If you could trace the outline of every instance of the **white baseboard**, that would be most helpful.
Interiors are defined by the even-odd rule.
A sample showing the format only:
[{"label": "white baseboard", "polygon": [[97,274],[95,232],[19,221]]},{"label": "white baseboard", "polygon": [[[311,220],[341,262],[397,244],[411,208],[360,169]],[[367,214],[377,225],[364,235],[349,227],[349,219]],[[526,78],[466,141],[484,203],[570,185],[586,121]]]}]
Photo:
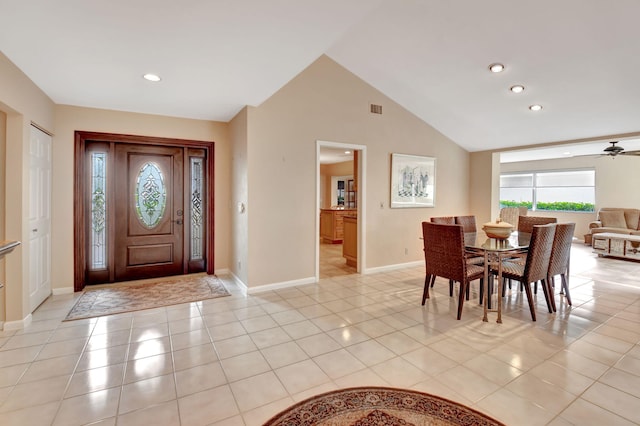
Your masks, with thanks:
[{"label": "white baseboard", "polygon": [[52,289],[52,294],[55,295],[73,294],[74,292],[74,288],[72,287],[63,287],[61,288],[56,288]]},{"label": "white baseboard", "polygon": [[16,321],[10,321],[4,322],[3,326],[3,330],[18,330],[23,329],[30,325],[32,321],[32,316],[33,315],[29,314],[24,319]]},{"label": "white baseboard", "polygon": [[232,272],[228,270],[227,275],[231,276],[234,282],[238,287],[244,294],[247,294],[248,288],[246,284],[236,275]]},{"label": "white baseboard", "polygon": [[268,284],[255,287],[251,287],[247,288],[247,293],[252,294],[286,288],[309,284],[316,283],[315,277],[310,277],[301,279],[277,283]]},{"label": "white baseboard", "polygon": [[424,265],[424,260],[419,260],[421,261],[416,261],[399,264],[389,265],[379,267],[369,268],[362,272],[362,274],[369,274],[385,272],[391,271]]}]

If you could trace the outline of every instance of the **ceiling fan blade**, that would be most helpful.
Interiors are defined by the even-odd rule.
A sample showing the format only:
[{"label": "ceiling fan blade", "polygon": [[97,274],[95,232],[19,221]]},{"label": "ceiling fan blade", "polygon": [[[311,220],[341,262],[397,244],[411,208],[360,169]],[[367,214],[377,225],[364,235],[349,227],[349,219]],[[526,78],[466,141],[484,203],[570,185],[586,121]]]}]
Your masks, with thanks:
[{"label": "ceiling fan blade", "polygon": [[620,154],[626,155],[635,156],[640,156],[640,150],[636,150],[632,151],[625,151]]}]

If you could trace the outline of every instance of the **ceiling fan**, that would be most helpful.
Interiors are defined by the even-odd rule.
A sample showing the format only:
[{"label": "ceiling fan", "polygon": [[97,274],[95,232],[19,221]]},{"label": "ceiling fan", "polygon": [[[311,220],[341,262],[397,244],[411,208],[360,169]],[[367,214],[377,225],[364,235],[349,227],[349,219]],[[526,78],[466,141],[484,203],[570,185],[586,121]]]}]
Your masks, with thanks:
[{"label": "ceiling fan", "polygon": [[602,151],[607,155],[615,158],[617,155],[633,155],[640,156],[640,150],[630,151],[625,151],[623,147],[616,145],[619,141],[608,142],[612,145],[607,147]]}]

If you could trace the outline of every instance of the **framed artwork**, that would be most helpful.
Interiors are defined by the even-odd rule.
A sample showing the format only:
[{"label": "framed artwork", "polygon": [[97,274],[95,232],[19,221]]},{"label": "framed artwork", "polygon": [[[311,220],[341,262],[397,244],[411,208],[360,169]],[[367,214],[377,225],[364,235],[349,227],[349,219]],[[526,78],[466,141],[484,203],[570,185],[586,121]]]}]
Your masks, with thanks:
[{"label": "framed artwork", "polygon": [[432,157],[428,157],[393,153],[391,155],[391,191],[390,195],[391,203],[391,208],[430,207],[435,207],[436,159]]}]

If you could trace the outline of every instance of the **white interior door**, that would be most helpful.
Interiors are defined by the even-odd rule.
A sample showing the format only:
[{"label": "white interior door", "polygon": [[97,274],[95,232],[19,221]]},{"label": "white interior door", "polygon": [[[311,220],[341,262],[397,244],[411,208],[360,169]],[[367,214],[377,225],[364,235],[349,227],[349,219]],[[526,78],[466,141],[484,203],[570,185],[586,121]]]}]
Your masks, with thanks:
[{"label": "white interior door", "polygon": [[29,155],[30,153],[29,224],[29,293],[31,313],[51,294],[51,166],[51,160],[52,140],[51,136],[32,126],[31,130]]}]

